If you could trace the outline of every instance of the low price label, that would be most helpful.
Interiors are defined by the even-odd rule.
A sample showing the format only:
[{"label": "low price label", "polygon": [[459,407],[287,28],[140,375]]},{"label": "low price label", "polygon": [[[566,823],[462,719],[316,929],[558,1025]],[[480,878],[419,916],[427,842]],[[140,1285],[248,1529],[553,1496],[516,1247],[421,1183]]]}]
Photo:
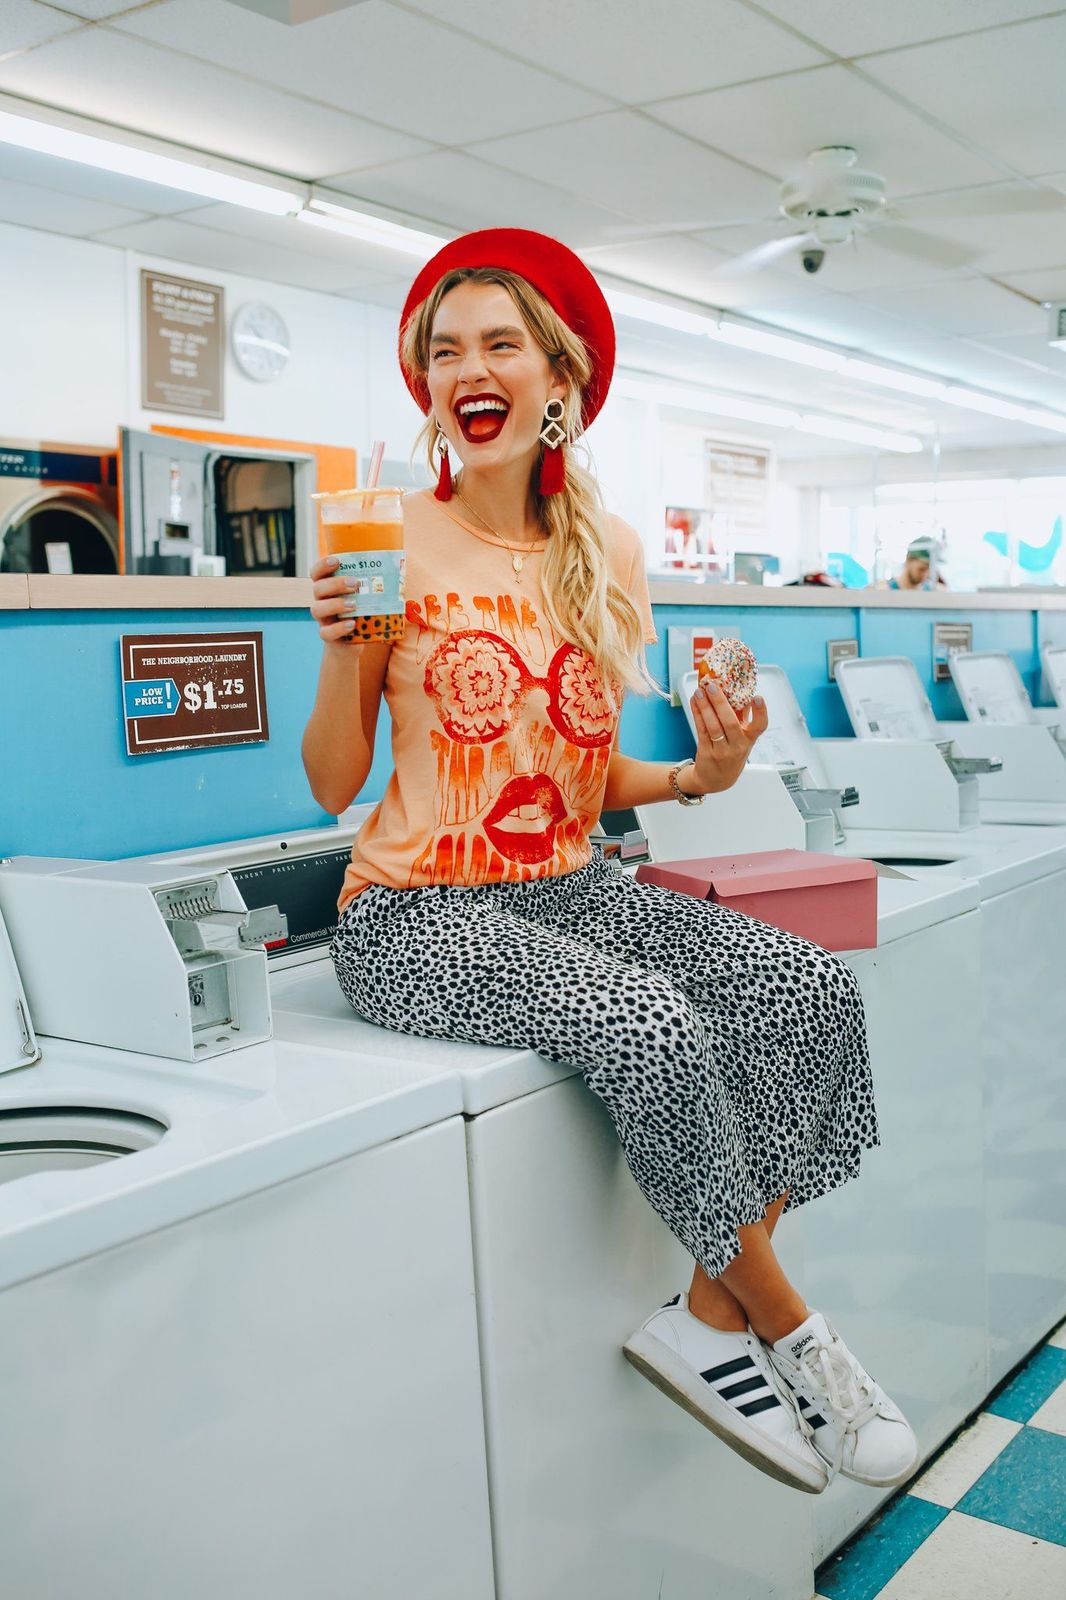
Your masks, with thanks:
[{"label": "low price label", "polygon": [[261,631],[236,634],[122,636],[120,641],[122,670],[122,698],[127,752],[131,755],[267,741],[268,731]]}]

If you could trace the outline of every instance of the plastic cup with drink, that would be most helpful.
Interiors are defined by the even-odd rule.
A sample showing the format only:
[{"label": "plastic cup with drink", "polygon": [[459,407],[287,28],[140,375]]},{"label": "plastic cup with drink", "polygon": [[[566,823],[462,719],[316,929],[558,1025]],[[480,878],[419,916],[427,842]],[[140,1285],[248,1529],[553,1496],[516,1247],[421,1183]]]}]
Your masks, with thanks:
[{"label": "plastic cup with drink", "polygon": [[400,639],[405,627],[404,571],[403,490],[376,485],[382,450],[375,444],[366,487],[312,495],[320,510],[322,534],[326,552],[339,558],[334,573],[349,582],[350,596],[338,616],[353,619],[352,640],[365,642]]}]

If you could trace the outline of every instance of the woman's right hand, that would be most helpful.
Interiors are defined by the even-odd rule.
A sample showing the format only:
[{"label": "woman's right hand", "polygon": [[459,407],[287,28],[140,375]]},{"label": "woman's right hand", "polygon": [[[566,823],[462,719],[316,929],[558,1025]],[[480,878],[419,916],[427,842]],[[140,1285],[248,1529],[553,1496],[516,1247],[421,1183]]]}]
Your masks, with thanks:
[{"label": "woman's right hand", "polygon": [[360,644],[364,641],[352,641],[354,623],[351,618],[343,618],[338,615],[350,602],[352,593],[344,577],[336,576],[337,556],[325,555],[315,562],[310,571],[310,576],[313,582],[313,598],[310,608],[311,615],[318,622],[320,637],[327,643],[345,642]]}]

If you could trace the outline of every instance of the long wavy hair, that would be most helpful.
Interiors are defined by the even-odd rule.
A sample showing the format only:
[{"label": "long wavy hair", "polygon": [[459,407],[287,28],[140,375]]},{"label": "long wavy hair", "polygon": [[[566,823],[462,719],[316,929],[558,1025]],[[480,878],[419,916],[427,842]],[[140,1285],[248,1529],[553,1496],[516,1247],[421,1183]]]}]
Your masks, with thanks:
[{"label": "long wavy hair", "polygon": [[[548,538],[541,576],[545,612],[559,636],[585,650],[594,662],[615,711],[626,688],[667,697],[648,672],[645,660],[642,617],[628,594],[610,575],[606,551],[603,502],[594,476],[576,460],[571,440],[581,433],[582,395],[592,373],[589,355],[583,342],[561,319],[546,299],[525,279],[503,268],[459,268],[444,275],[407,321],[402,336],[402,357],[408,370],[424,377],[428,372],[430,341],[435,316],[443,298],[463,281],[500,286],[510,294],[529,332],[546,354],[553,370],[567,384],[561,426],[568,437],[563,449],[565,475],[563,492],[545,497],[538,493],[542,448],[532,468],[531,486],[538,522]],[[435,472],[436,419],[429,414],[414,447],[425,446],[431,472]]]}]

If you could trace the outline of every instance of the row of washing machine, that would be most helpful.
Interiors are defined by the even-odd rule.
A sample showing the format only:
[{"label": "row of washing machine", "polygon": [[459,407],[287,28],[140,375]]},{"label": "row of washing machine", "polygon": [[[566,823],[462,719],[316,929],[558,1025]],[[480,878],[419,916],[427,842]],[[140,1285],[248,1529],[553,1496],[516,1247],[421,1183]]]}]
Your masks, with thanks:
[{"label": "row of washing machine", "polygon": [[[325,945],[352,826],[119,863],[19,860],[0,866],[0,894],[28,1001],[5,1055],[30,1061],[36,1019],[42,1059],[0,1079],[0,1266],[7,1438],[0,1497],[9,1511],[4,1567],[12,1593],[237,1597],[392,1595],[433,1600],[541,1600],[548,1595],[808,1600],[814,1566],[874,1511],[885,1494],[840,1480],[814,1502],[749,1469],[625,1364],[619,1346],[635,1324],[686,1280],[692,1264],[636,1190],[606,1113],[575,1073],[530,1053],[395,1035],[354,1017],[335,984]],[[880,858],[878,948],[849,955],[866,997],[882,1145],[865,1155],[862,1179],[782,1219],[775,1238],[786,1269],[900,1401],[930,1454],[1063,1313],[1063,1123],[1056,941],[1066,903],[1066,830],[975,826],[935,830],[847,829],[910,762],[906,799],[925,781],[928,817],[939,816],[944,773],[966,818],[977,778],[936,738],[895,740],[879,776],[863,765],[853,805],[845,756],[882,739],[767,746],[736,787],[698,810],[646,807],[640,817],[657,859],[798,845],[831,828],[839,849]],[[774,735],[805,737],[784,683],[763,671]]]}]

